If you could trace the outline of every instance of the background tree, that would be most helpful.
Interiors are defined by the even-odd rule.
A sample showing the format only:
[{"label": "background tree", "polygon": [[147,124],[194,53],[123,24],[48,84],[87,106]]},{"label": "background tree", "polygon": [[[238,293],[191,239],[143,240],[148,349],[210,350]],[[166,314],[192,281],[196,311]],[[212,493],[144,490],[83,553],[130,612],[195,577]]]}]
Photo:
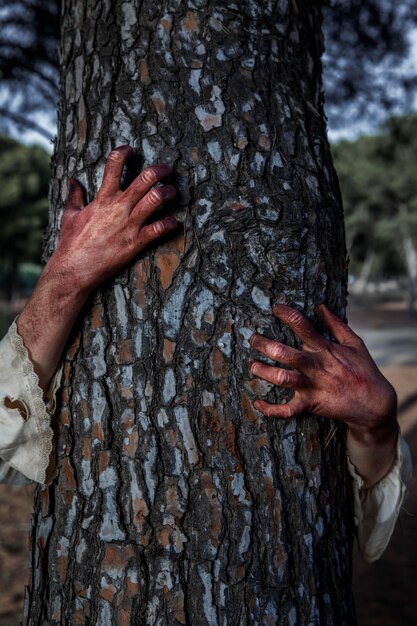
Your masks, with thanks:
[{"label": "background tree", "polygon": [[341,202],[326,138],[321,79],[321,3],[205,0],[123,1],[95,4],[82,0],[66,1],[62,35],[62,84],[58,141],[54,158],[48,252],[57,241],[68,176],[83,181],[91,197],[98,190],[105,158],[112,146],[129,141],[138,148],[142,166],[157,161],[172,161],[180,194],[174,210],[184,217],[183,233],[149,253],[97,294],[92,311],[88,308],[68,353],[58,423],[59,477],[50,489],[38,492],[33,528],[32,579],[25,599],[28,624],[228,624],[354,624],[350,583],[351,525],[348,501],[343,428],[330,437],[330,422],[310,416],[298,422],[268,420],[254,410],[250,401],[259,396],[282,401],[287,395],[248,375],[248,340],[254,330],[291,341],[289,333],[270,318],[271,304],[279,299],[296,305],[314,320],[317,304],[324,301],[343,315],[346,271]]},{"label": "background tree", "polygon": [[408,279],[409,308],[414,309],[417,287],[417,181],[415,174],[415,165],[417,158],[417,116],[390,118],[381,130],[379,135],[364,137],[352,142],[344,141],[334,146],[333,152],[343,194],[349,238],[348,245],[352,259],[352,271],[362,271],[362,278],[381,278],[405,273]]},{"label": "background tree", "polygon": [[4,132],[9,130],[10,126],[25,129],[30,128],[50,139],[50,133],[35,120],[33,114],[41,112],[48,114],[54,119],[59,89],[59,69],[58,48],[61,0],[18,0],[14,2],[0,0],[0,83],[2,87],[0,99],[0,129]]},{"label": "background tree", "polygon": [[16,141],[0,135],[0,266],[2,285],[6,292],[8,299],[12,298],[19,286],[18,279],[18,268],[20,263],[27,262],[39,263],[41,254],[43,232],[46,226],[48,218],[48,208],[47,195],[50,173],[50,158],[47,152],[38,146],[23,146]]},{"label": "background tree", "polygon": [[[417,10],[413,0],[394,3],[390,0],[333,0],[324,4],[324,29],[326,44],[324,62],[327,112],[332,130],[359,122],[374,126],[382,121],[387,114],[413,111],[417,77],[414,63],[409,59],[417,22]],[[0,0],[0,81],[4,89],[0,101],[0,128],[34,128],[42,135],[52,139],[51,132],[34,118],[33,113],[43,111],[54,120],[58,93],[59,58],[57,54],[61,0]]]}]

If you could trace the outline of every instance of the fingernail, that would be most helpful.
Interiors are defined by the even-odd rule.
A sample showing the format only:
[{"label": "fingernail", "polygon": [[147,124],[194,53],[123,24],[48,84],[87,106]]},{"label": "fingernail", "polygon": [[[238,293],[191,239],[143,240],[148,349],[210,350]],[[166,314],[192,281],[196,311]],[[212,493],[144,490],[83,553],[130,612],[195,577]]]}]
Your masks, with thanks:
[{"label": "fingernail", "polygon": [[251,371],[252,367],[254,363],[254,360],[249,360],[247,364],[248,366],[249,371]]},{"label": "fingernail", "polygon": [[258,333],[255,333],[250,337],[249,342],[251,346],[252,346],[256,338],[257,334]]}]

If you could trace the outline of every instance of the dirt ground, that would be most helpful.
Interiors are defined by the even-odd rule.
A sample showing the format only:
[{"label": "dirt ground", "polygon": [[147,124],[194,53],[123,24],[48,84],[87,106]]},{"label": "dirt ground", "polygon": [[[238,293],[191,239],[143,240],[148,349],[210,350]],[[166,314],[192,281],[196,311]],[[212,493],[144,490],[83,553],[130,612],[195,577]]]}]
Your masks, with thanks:
[{"label": "dirt ground", "polygon": [[[410,494],[402,512],[391,542],[383,557],[375,564],[367,564],[355,552],[353,585],[356,599],[359,626],[405,626],[417,624],[417,475],[411,485]],[[349,312],[350,323],[357,332],[362,335],[384,373],[397,390],[399,401],[399,417],[403,432],[410,446],[413,458],[417,460],[417,317],[410,317],[402,305],[396,304],[363,307],[353,303]],[[21,612],[24,588],[27,578],[28,532],[34,487],[15,487],[0,485],[0,626],[18,626],[22,623]]]}]

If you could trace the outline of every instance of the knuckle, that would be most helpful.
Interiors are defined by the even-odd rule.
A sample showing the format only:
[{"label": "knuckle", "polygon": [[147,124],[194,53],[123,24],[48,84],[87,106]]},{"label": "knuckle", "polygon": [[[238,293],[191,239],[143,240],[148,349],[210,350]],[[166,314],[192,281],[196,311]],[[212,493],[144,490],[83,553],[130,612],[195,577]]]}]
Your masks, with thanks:
[{"label": "knuckle", "polygon": [[165,225],[163,221],[158,221],[153,224],[153,231],[156,236],[160,236],[165,233]]},{"label": "knuckle", "polygon": [[284,352],[285,352],[284,348],[281,343],[275,342],[271,345],[271,355],[274,360],[278,361],[284,356]]},{"label": "knuckle", "polygon": [[284,412],[285,410],[285,415],[287,418],[291,418],[298,414],[298,407],[293,404],[289,403],[283,406],[285,406]]},{"label": "knuckle", "polygon": [[291,378],[289,372],[285,370],[278,370],[276,373],[276,380],[278,385],[286,385],[290,383]]},{"label": "knuckle", "polygon": [[118,163],[122,161],[123,159],[123,153],[118,149],[114,149],[116,150],[111,151],[109,155],[107,160],[113,163]]},{"label": "knuckle", "polygon": [[158,175],[157,171],[155,167],[149,166],[151,167],[148,167],[142,172],[141,177],[143,181],[146,185],[151,185],[155,184],[158,180]]},{"label": "knuckle", "polygon": [[160,188],[154,187],[148,192],[149,201],[153,204],[159,204],[162,202],[163,198],[163,194]]},{"label": "knuckle", "polygon": [[303,316],[300,312],[293,310],[291,310],[288,314],[288,318],[287,318],[289,323],[295,325],[293,326],[298,326],[302,325],[304,321],[304,317]]},{"label": "knuckle", "polygon": [[362,338],[354,333],[352,338],[358,350],[367,350],[366,347],[365,343]]}]

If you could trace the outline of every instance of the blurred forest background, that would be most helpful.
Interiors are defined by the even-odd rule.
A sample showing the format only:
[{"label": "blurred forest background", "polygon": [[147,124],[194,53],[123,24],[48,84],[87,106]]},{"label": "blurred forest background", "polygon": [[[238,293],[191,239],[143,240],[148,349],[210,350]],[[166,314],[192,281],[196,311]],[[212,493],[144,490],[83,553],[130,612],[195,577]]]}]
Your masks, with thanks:
[{"label": "blurred forest background", "polygon": [[[364,338],[378,364],[397,389],[402,429],[417,459],[417,61],[417,6],[413,0],[335,0],[324,8],[325,54],[323,60],[329,134],[344,201],[347,239],[350,258],[350,294],[348,316],[353,326]],[[0,0],[0,338],[24,304],[41,272],[42,235],[48,219],[48,193],[49,163],[56,131],[56,110],[59,88],[59,64],[58,47],[60,0]],[[360,626],[417,624],[417,596],[413,587],[417,572],[417,483],[414,479],[406,508],[403,512],[390,547],[379,563],[368,566],[356,556],[354,581]],[[2,486],[0,490],[0,626],[17,626],[20,622],[22,597],[27,568],[27,533],[33,489]]]}]

